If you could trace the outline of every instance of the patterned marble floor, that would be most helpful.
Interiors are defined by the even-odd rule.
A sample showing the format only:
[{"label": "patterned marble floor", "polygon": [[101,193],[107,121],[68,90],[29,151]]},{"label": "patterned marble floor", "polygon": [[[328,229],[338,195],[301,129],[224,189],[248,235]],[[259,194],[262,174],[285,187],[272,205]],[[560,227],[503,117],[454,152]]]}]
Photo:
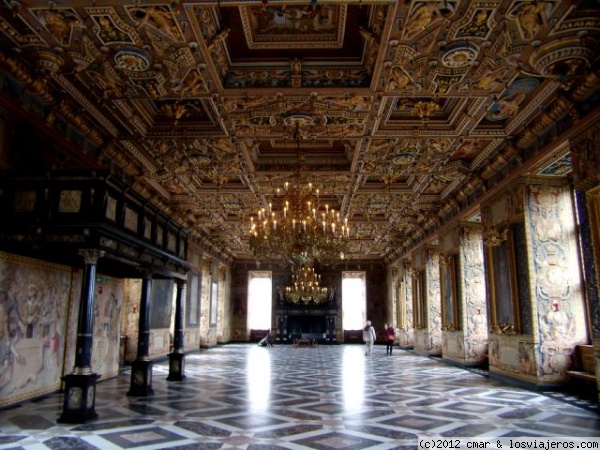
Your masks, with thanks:
[{"label": "patterned marble floor", "polygon": [[126,397],[130,381],[128,372],[98,385],[97,404],[98,419],[82,425],[57,424],[62,409],[62,394],[56,394],[0,412],[0,449],[83,449],[186,449],[246,449],[250,450],[305,449],[331,450],[348,449],[417,449],[417,437],[471,437],[482,436],[505,437],[560,436],[581,437],[600,436],[600,416],[592,404],[573,405],[562,399],[505,385],[473,371],[462,370],[432,359],[397,349],[392,356],[386,356],[384,346],[376,347],[373,356],[366,358],[361,345],[319,346],[315,348],[295,348],[291,346],[259,347],[254,344],[236,344],[217,347],[186,355],[186,381],[167,382],[168,368],[166,362],[155,363],[153,371],[154,396],[141,398]]}]

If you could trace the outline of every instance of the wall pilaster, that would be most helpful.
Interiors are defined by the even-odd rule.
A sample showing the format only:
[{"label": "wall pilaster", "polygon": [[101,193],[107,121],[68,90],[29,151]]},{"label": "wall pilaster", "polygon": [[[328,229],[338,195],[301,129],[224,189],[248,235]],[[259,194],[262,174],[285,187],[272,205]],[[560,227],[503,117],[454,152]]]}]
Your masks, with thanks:
[{"label": "wall pilaster", "polygon": [[439,271],[439,252],[437,246],[432,245],[423,249],[413,256],[414,273],[413,284],[413,295],[416,295],[415,302],[415,312],[414,349],[417,353],[432,355],[442,355],[442,330]]},{"label": "wall pilaster", "polygon": [[486,284],[481,225],[469,222],[460,225],[440,237],[440,275],[442,286],[442,328],[443,340],[442,357],[462,365],[476,366],[484,364],[487,359],[488,343],[488,333]]},{"label": "wall pilaster", "polygon": [[578,261],[576,223],[570,187],[565,179],[554,177],[537,177],[529,176],[521,179],[495,198],[481,210],[486,246],[486,272],[490,310],[490,374],[513,378],[536,385],[553,385],[566,381],[565,371],[571,367],[571,356],[575,345],[586,340],[586,329],[580,267]]}]

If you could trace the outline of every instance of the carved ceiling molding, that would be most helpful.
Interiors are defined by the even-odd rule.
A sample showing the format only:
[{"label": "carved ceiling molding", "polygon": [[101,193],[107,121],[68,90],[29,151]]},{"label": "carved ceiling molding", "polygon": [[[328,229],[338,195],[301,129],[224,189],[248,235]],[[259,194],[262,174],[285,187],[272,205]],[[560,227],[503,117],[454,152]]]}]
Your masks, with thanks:
[{"label": "carved ceiling molding", "polygon": [[[320,182],[328,199],[347,214],[352,228],[358,231],[347,258],[380,259],[399,254],[426,240],[463,212],[468,213],[525,167],[532,169],[537,159],[544,161],[542,171],[553,176],[583,176],[582,167],[569,173],[569,155],[556,149],[571,137],[576,148],[587,148],[578,134],[596,112],[600,78],[597,72],[600,32],[598,9],[585,2],[544,1],[429,2],[354,1],[310,6],[304,1],[256,3],[230,0],[149,4],[116,2],[57,4],[33,0],[9,5],[0,17],[0,75],[5,108],[20,107],[16,118],[31,120],[37,129],[73,147],[60,165],[69,165],[73,151],[80,151],[79,161],[108,165],[132,178],[146,192],[230,258],[246,259],[247,239],[239,218],[267,203],[274,186],[295,175],[300,152],[304,163],[302,177]],[[333,19],[330,10],[346,11]]]}]

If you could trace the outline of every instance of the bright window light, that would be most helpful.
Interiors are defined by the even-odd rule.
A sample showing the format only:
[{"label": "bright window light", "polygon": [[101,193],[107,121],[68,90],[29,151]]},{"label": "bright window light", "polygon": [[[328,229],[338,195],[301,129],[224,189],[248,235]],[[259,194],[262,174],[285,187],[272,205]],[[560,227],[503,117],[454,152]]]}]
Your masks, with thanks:
[{"label": "bright window light", "polygon": [[355,330],[362,329],[366,320],[366,274],[363,272],[342,272],[342,291],[343,327],[344,330]]},{"label": "bright window light", "polygon": [[249,271],[248,302],[248,329],[263,330],[271,329],[272,290],[272,283],[271,272],[261,271]]}]

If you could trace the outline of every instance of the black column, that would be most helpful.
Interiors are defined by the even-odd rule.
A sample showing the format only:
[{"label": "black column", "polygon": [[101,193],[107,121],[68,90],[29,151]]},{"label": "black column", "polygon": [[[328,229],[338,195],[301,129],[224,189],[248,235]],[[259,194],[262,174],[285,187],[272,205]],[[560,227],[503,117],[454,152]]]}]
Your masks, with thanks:
[{"label": "black column", "polygon": [[137,354],[136,358],[132,363],[130,389],[127,394],[130,396],[147,396],[153,394],[152,383],[152,362],[149,357],[149,348],[150,326],[149,320],[150,316],[150,297],[153,271],[149,270],[142,270],[142,289],[140,305]]},{"label": "black column", "polygon": [[103,251],[92,249],[86,249],[79,252],[85,261],[85,268],[83,276],[80,300],[76,346],[75,364],[73,372],[63,377],[64,386],[63,413],[57,422],[62,423],[82,423],[88,420],[98,418],[95,409],[96,381],[100,376],[92,372],[91,363],[93,336],[93,319],[95,291],[96,266],[98,259],[104,255]]},{"label": "black column", "polygon": [[326,321],[327,321],[326,325],[327,329],[327,342],[332,343],[336,342],[336,335],[335,331],[336,327],[335,316],[326,316]]},{"label": "black column", "polygon": [[277,318],[277,341],[280,343],[287,342],[286,320],[286,316],[282,315],[278,315]]},{"label": "black column", "polygon": [[167,378],[168,381],[180,381],[185,378],[184,367],[185,354],[184,353],[184,339],[183,316],[183,289],[185,284],[183,280],[175,279],[176,291],[176,299],[174,325],[174,338],[173,349],[169,355],[169,374]]}]

